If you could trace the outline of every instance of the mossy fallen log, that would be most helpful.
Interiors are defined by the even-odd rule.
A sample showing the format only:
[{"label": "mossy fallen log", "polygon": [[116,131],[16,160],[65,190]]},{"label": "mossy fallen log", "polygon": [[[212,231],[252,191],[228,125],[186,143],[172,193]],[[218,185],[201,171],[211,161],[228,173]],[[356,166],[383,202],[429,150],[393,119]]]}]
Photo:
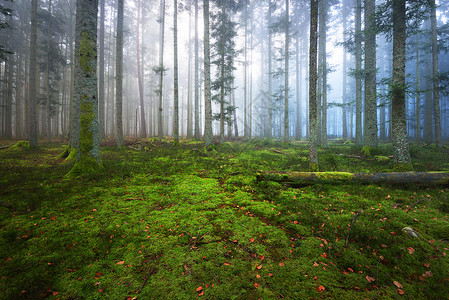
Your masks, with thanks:
[{"label": "mossy fallen log", "polygon": [[386,183],[395,185],[408,184],[431,185],[449,185],[449,173],[439,172],[403,172],[381,173],[359,173],[337,172],[265,172],[257,174],[257,181],[273,181],[290,185],[294,187],[320,183],[358,183],[369,184],[373,183],[380,184]]}]

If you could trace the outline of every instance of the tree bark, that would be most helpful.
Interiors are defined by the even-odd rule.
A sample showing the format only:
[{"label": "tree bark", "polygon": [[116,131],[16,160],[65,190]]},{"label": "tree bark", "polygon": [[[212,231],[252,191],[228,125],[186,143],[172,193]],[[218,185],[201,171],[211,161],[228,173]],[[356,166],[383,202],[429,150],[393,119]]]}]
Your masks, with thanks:
[{"label": "tree bark", "polygon": [[99,82],[98,80],[99,88],[99,96],[98,100],[99,110],[99,121],[100,137],[102,140],[105,136],[105,90],[104,92],[105,84],[105,80],[104,75],[105,73],[104,56],[105,20],[105,0],[101,0],[100,4],[101,8],[100,17],[99,42],[99,54],[98,58],[99,64]]},{"label": "tree bark", "polygon": [[100,157],[98,114],[98,102],[97,79],[96,71],[97,67],[97,22],[98,0],[77,0],[77,25],[76,23],[79,44],[75,55],[79,58],[74,62],[79,65],[75,80],[76,95],[79,96],[75,99],[79,104],[79,113],[80,135],[76,162],[68,176],[78,176],[95,172],[102,169],[102,165]]},{"label": "tree bark", "polygon": [[437,28],[436,11],[436,7],[435,0],[429,0],[431,7],[431,21],[432,43],[432,72],[433,93],[434,115],[435,139],[435,145],[442,148],[441,116],[440,111],[439,83],[438,57],[438,45]]},{"label": "tree bark", "polygon": [[137,60],[137,70],[138,84],[140,104],[140,136],[144,138],[146,138],[146,121],[144,102],[143,88],[142,77],[141,67],[140,52],[140,22],[141,4],[141,0],[138,1],[137,14],[136,42]]},{"label": "tree bark", "polygon": [[361,0],[356,0],[356,4],[355,33],[355,43],[356,51],[355,55],[356,63],[355,69],[356,91],[356,132],[355,143],[358,145],[362,145],[362,83],[362,49],[361,16]]},{"label": "tree bark", "polygon": [[164,73],[165,73],[163,61],[164,57],[164,45],[165,23],[165,0],[161,0],[160,17],[160,36],[159,59],[159,72],[160,70],[159,79],[159,83],[158,94],[159,98],[158,117],[158,137],[161,138],[163,137],[163,81]]},{"label": "tree bark", "polygon": [[211,91],[211,86],[210,63],[210,40],[209,17],[209,0],[203,0],[203,9],[204,31],[204,85],[205,117],[205,145],[208,150],[213,144],[212,123]]},{"label": "tree bark", "polygon": [[195,0],[195,37],[195,43],[194,47],[195,55],[194,78],[195,76],[194,82],[195,80],[194,87],[194,100],[195,110],[194,115],[195,113],[194,120],[194,135],[196,140],[200,140],[200,136],[199,115],[200,114],[199,107],[199,86],[200,88],[199,79],[199,49],[198,18],[198,0]]},{"label": "tree bark", "polygon": [[310,25],[310,33],[309,56],[309,141],[310,145],[309,158],[309,169],[312,171],[318,171],[318,155],[317,150],[318,142],[317,106],[316,102],[317,76],[317,34],[318,12],[318,0],[311,0]]},{"label": "tree bark", "polygon": [[376,35],[374,26],[375,0],[364,0],[365,26],[365,97],[364,140],[364,147],[378,148],[377,127],[377,110],[376,71]]},{"label": "tree bark", "polygon": [[406,43],[406,13],[405,0],[397,0],[393,2],[393,67],[392,90],[392,127],[395,167],[398,170],[412,170],[407,134],[405,104],[405,65]]},{"label": "tree bark", "polygon": [[117,9],[117,26],[116,55],[116,111],[115,109],[116,115],[116,120],[117,147],[120,148],[123,146],[123,128],[122,111],[123,107],[122,103],[123,91],[123,29],[124,7],[124,0],[118,0]]},{"label": "tree bark", "polygon": [[289,111],[288,113],[289,107],[289,43],[290,39],[289,34],[289,1],[285,0],[285,19],[286,24],[285,31],[285,57],[284,66],[285,70],[284,95],[284,142],[287,142],[289,138]]},{"label": "tree bark", "polygon": [[174,24],[174,31],[173,29],[174,35],[174,143],[175,145],[179,144],[179,99],[178,76],[178,44],[177,29],[178,31],[177,24],[177,0],[174,0],[173,4],[174,6],[173,20]]},{"label": "tree bark", "polygon": [[32,0],[31,7],[31,23],[30,46],[30,61],[29,88],[30,91],[29,96],[29,120],[28,139],[30,146],[34,147],[38,147],[37,120],[36,112],[37,100],[37,93],[36,82],[38,74],[36,69],[37,63],[37,20],[38,0]]}]

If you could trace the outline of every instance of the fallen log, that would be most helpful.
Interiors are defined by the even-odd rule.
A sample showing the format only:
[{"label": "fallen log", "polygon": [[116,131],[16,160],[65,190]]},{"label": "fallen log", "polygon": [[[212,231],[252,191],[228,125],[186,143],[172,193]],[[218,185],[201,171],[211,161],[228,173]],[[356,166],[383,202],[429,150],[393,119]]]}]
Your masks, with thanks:
[{"label": "fallen log", "polygon": [[359,173],[337,172],[265,172],[257,174],[257,182],[264,181],[273,181],[286,184],[294,187],[320,183],[358,183],[369,184],[374,183],[379,184],[384,183],[395,184],[445,185],[449,185],[449,173],[441,172],[403,172],[381,173]]}]

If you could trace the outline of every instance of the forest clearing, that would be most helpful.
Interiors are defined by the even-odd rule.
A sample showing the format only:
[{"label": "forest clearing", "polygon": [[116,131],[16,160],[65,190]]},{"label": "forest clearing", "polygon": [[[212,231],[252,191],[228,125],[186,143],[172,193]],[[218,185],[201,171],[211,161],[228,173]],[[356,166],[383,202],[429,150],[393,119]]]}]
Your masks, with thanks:
[{"label": "forest clearing", "polygon": [[[378,298],[445,299],[449,293],[449,185],[330,183],[322,182],[296,187],[272,181],[257,180],[257,174],[276,171],[308,171],[308,144],[303,142],[257,139],[216,144],[213,151],[204,150],[204,142],[182,139],[178,146],[173,146],[173,139],[148,138],[125,140],[126,149],[118,150],[113,139],[101,142],[104,171],[75,178],[67,176],[75,161],[59,158],[67,142],[42,142],[40,148],[29,148],[3,141],[0,153],[0,287],[3,299],[195,299],[309,299],[313,298],[350,299]],[[381,144],[375,152],[364,154],[361,147],[349,142],[331,141],[328,149],[319,149],[320,171],[360,173],[390,172],[394,169],[392,144]],[[413,167],[420,172],[449,172],[449,149],[411,144],[410,149]]]}]

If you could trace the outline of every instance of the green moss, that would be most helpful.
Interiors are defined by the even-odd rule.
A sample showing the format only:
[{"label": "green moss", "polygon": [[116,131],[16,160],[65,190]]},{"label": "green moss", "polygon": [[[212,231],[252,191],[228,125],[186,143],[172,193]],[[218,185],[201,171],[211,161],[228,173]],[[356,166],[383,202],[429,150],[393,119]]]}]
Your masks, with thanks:
[{"label": "green moss", "polygon": [[81,34],[79,53],[79,60],[80,66],[83,71],[87,73],[91,73],[95,71],[92,66],[91,61],[95,59],[96,52],[95,48],[96,46],[95,42],[91,36],[90,35],[90,34],[85,31],[84,30]]},{"label": "green moss", "polygon": [[365,155],[367,157],[371,157],[371,153],[372,147],[368,146],[364,146],[361,151],[363,155]]},{"label": "green moss", "polygon": [[18,142],[9,148],[12,150],[26,150],[30,149],[30,146],[29,141],[18,141]]},{"label": "green moss", "polygon": [[318,172],[316,173],[318,177],[319,178],[325,180],[335,180],[339,181],[343,180],[344,181],[351,180],[353,176],[353,174],[352,173],[344,172]]},{"label": "green moss", "polygon": [[394,172],[407,172],[414,171],[414,169],[412,163],[396,163],[393,169]]}]

